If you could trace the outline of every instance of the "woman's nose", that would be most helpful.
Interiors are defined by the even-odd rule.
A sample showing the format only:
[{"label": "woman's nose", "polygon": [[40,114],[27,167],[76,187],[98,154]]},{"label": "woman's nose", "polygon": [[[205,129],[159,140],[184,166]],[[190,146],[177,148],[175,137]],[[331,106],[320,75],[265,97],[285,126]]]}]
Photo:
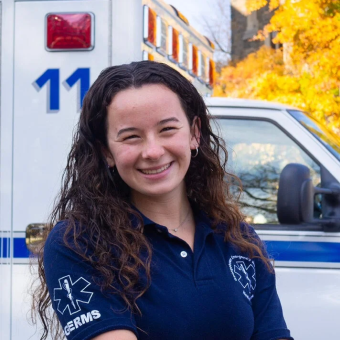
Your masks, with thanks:
[{"label": "woman's nose", "polygon": [[155,139],[149,139],[151,140],[147,140],[144,147],[142,155],[144,159],[151,159],[156,160],[160,158],[164,153],[164,148],[160,142]]}]

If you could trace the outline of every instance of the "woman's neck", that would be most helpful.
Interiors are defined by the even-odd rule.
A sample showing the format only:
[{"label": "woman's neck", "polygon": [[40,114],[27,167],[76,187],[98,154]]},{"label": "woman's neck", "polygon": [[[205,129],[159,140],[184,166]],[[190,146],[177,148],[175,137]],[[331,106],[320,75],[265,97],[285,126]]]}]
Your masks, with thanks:
[{"label": "woman's neck", "polygon": [[190,203],[187,196],[185,192],[179,195],[172,195],[170,194],[165,197],[157,197],[159,196],[151,197],[147,196],[142,196],[137,193],[132,195],[131,200],[138,210],[142,212],[143,214],[156,223],[167,226],[180,225],[183,220],[188,213],[190,207]]}]

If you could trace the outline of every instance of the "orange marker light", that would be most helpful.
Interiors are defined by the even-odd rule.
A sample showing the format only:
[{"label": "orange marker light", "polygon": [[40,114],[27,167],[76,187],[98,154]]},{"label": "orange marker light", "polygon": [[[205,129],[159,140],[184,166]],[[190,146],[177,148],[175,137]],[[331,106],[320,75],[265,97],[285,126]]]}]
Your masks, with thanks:
[{"label": "orange marker light", "polygon": [[176,29],[171,26],[168,27],[169,45],[168,49],[169,51],[169,59],[174,62],[178,63],[179,61],[179,52],[180,48],[179,43],[179,33]]},{"label": "orange marker light", "polygon": [[209,83],[211,87],[213,87],[215,80],[215,62],[212,60],[210,60],[209,63]]},{"label": "orange marker light", "polygon": [[196,46],[194,45],[192,45],[192,71],[197,77],[198,73],[198,62],[199,64],[198,57],[198,50]]},{"label": "orange marker light", "polygon": [[143,51],[142,56],[142,60],[147,60],[154,61],[154,57],[153,54],[148,53],[147,51]]},{"label": "orange marker light", "polygon": [[143,32],[144,42],[150,45],[156,46],[156,34],[157,20],[157,16],[156,12],[147,6],[145,4],[144,9],[144,23]]}]

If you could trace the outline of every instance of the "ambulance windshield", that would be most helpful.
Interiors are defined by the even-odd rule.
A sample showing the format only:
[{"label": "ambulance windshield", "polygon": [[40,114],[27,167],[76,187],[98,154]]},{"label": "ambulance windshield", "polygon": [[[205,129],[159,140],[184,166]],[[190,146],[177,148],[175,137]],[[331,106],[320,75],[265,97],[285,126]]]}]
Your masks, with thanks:
[{"label": "ambulance windshield", "polygon": [[340,160],[340,137],[335,134],[325,127],[317,122],[307,114],[297,110],[288,110],[289,113],[302,125],[317,139],[336,157],[339,162]]}]

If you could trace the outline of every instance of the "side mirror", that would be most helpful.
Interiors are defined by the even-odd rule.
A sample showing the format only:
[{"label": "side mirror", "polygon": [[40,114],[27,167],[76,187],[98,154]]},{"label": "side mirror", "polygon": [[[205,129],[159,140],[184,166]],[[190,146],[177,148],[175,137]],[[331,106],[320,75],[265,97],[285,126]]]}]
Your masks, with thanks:
[{"label": "side mirror", "polygon": [[[322,224],[325,231],[335,231],[340,230],[340,185],[337,183],[332,183],[326,188],[314,187],[310,175],[309,168],[301,164],[291,163],[286,166],[282,171],[280,176],[279,185],[277,205],[277,213],[280,223],[285,224],[298,224],[302,223],[317,224]],[[317,194],[323,194],[323,204],[327,205],[327,216],[322,216],[322,219],[314,219],[313,215],[314,207],[314,196]]]},{"label": "side mirror", "polygon": [[37,223],[31,223],[33,224],[29,224],[26,228],[26,237],[25,242],[26,240],[26,245],[29,251],[34,254],[38,253],[38,252],[41,247],[42,243],[44,239],[44,234],[47,228],[47,225],[42,223],[41,224]]}]

